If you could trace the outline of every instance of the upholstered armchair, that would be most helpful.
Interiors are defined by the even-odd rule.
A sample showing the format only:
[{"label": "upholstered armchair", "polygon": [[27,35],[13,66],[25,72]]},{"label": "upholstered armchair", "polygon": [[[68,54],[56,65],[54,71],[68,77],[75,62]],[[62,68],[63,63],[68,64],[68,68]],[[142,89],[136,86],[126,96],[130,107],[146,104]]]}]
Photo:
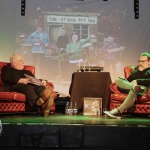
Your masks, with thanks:
[{"label": "upholstered armchair", "polygon": [[[142,95],[144,96],[139,95],[136,100],[134,105],[130,108],[129,109],[124,111],[123,113],[128,114],[148,114],[149,116],[150,112],[150,96],[146,94],[147,95]],[[115,83],[113,83],[110,85],[111,93],[112,91],[110,98],[110,110],[114,109],[115,108],[116,108],[122,104],[125,99],[127,95],[128,94],[121,93],[118,89]],[[126,79],[130,74],[132,72],[135,70],[136,66],[128,66],[124,68],[124,75]]]},{"label": "upholstered armchair", "polygon": [[[2,89],[1,71],[1,70],[4,65],[6,66],[10,65],[10,63],[4,62],[0,62],[0,113],[5,113],[22,112],[33,112],[33,111],[30,106],[26,100],[26,98],[24,94],[16,92],[3,92]],[[35,67],[33,66],[29,66],[25,65],[24,69],[27,70],[31,71],[34,75],[35,73]],[[55,103],[54,103],[50,110],[50,114],[54,114],[55,112]],[[55,99],[56,99],[57,95],[54,91],[53,93],[52,93]],[[49,82],[47,84],[52,86],[54,89],[54,87],[53,83]]]}]

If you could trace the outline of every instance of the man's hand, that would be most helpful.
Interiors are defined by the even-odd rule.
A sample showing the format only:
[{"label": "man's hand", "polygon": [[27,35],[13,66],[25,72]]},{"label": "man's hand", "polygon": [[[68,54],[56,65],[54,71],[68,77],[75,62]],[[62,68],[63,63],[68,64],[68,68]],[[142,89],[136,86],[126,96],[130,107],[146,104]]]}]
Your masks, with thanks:
[{"label": "man's hand", "polygon": [[134,79],[131,83],[135,85],[137,85],[137,81],[135,80]]},{"label": "man's hand", "polygon": [[27,84],[28,84],[28,79],[26,78],[20,78],[18,82],[18,83]]},{"label": "man's hand", "polygon": [[45,44],[46,49],[48,46],[49,48],[49,44]]},{"label": "man's hand", "polygon": [[40,40],[38,40],[38,42],[40,45],[44,43]]},{"label": "man's hand", "polygon": [[73,50],[71,50],[70,53],[75,53],[75,51]]},{"label": "man's hand", "polygon": [[43,85],[44,86],[46,87],[46,81],[44,80],[41,81]]},{"label": "man's hand", "polygon": [[91,38],[96,38],[97,36],[93,34],[92,33]]}]

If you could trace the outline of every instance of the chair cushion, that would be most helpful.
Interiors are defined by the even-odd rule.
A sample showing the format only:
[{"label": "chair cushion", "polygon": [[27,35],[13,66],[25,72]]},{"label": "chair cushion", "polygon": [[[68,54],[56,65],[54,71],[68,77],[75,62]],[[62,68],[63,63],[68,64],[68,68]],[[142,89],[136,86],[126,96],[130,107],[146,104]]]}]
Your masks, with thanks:
[{"label": "chair cushion", "polygon": [[[127,96],[127,94],[123,94],[122,92],[122,94],[114,93],[115,94],[111,94],[111,98],[110,102],[113,103],[119,103],[119,104],[123,102]],[[142,96],[138,96],[135,103],[138,104],[143,104],[141,103],[146,104],[150,104],[150,97],[148,95],[144,95]]]},{"label": "chair cushion", "polygon": [[[14,101],[23,102],[23,103],[26,102],[26,96],[24,94],[16,92],[0,92],[0,102],[3,101],[3,102],[6,101],[10,101],[10,102]],[[57,97],[57,96],[56,92],[52,92],[52,93],[54,97],[55,100]]]},{"label": "chair cushion", "polygon": [[[134,105],[128,109],[126,111],[125,109],[123,113],[132,114],[150,114],[150,105],[144,104],[137,104],[135,105]],[[111,110],[120,106],[122,104],[120,103],[111,103],[110,106],[110,110]]]},{"label": "chair cushion", "polygon": [[0,92],[0,102],[3,101],[3,102],[6,101],[13,102],[11,101],[25,102],[26,100],[26,98],[24,94],[16,92]]},{"label": "chair cushion", "polygon": [[127,94],[122,94],[114,93],[116,94],[111,94],[111,102],[117,102],[122,103],[125,99],[127,96]]}]

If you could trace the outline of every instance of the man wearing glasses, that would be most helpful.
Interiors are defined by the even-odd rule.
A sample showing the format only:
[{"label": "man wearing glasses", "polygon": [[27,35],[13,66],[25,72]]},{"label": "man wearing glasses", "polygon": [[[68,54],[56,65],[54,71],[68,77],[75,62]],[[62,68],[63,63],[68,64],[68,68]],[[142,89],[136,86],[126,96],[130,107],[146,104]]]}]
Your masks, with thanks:
[{"label": "man wearing glasses", "polygon": [[134,103],[138,93],[140,93],[144,94],[148,93],[148,88],[150,85],[150,54],[146,52],[145,52],[141,54],[139,59],[138,61],[138,65],[135,71],[126,79],[122,78],[123,77],[118,77],[115,81],[116,84],[118,88],[124,90],[128,91],[128,94],[126,98],[122,104],[117,108],[114,109],[110,111],[105,111],[104,113],[110,117],[113,118],[120,119],[121,117],[121,113],[126,109],[130,108]]}]

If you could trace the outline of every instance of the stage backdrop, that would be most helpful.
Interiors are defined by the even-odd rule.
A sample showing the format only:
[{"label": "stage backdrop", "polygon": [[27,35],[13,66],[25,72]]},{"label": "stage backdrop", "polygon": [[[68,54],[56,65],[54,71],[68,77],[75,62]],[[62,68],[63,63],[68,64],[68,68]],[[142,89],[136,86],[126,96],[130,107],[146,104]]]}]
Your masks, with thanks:
[{"label": "stage backdrop", "polygon": [[[110,72],[113,81],[118,76],[123,76],[123,68],[128,65],[137,65],[137,61],[141,52],[150,52],[150,24],[149,20],[150,16],[150,0],[143,0],[139,1],[139,19],[135,19],[134,8],[134,0],[110,0],[106,1],[100,0],[86,0],[82,1],[72,0],[26,0],[25,16],[21,16],[21,0],[0,0],[0,61],[9,61],[9,57],[14,53],[18,53],[22,55],[26,64],[36,66],[36,75],[38,78],[47,79],[53,82],[55,86],[55,90],[63,94],[68,95],[71,78],[71,74],[76,71],[77,62],[80,60],[80,65],[93,66],[99,66],[104,67],[104,71]],[[78,40],[80,40],[80,45],[76,50],[76,46],[72,47],[68,45],[73,45],[71,37],[72,33],[77,33]],[[65,29],[67,40],[62,36],[62,40],[58,42],[58,38],[64,29]],[[96,38],[92,38],[84,42],[92,34],[96,35]],[[73,56],[80,55],[78,59]],[[37,31],[42,30],[42,35]],[[110,49],[111,53],[107,53]],[[71,51],[76,51],[73,53],[69,52]],[[39,25],[41,28],[37,28]]]}]

